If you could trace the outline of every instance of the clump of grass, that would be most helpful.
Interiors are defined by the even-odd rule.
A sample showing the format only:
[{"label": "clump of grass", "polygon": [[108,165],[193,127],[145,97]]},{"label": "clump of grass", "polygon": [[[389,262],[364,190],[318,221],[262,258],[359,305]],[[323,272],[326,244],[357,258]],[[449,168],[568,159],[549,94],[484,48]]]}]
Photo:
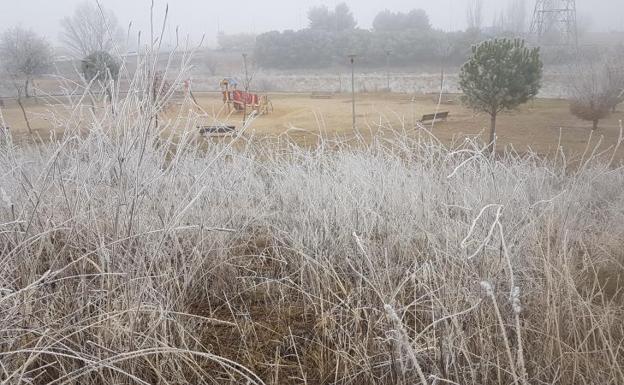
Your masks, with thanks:
[{"label": "clump of grass", "polygon": [[234,148],[231,143],[207,144],[196,135],[187,99],[178,119],[169,122],[156,118],[172,94],[152,92],[154,70],[145,62],[131,80],[127,97],[114,94],[110,105],[85,109],[77,103],[65,123],[65,133],[44,144],[13,143],[9,135],[0,140],[0,382],[10,384],[196,384],[200,383],[297,384],[413,384],[614,384],[624,382],[624,300],[622,292],[624,220],[624,171],[589,151],[573,171],[563,156],[548,158],[511,152],[489,157],[475,141],[446,147],[421,129],[417,136],[404,128],[355,146],[323,140],[315,149],[250,140]]}]

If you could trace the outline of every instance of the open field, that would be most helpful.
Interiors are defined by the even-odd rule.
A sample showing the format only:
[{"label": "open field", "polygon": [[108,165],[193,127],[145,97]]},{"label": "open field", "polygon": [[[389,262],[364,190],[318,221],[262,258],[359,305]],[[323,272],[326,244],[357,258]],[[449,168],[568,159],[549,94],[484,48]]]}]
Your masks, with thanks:
[{"label": "open field", "polygon": [[[519,151],[531,150],[543,154],[553,153],[560,143],[567,151],[576,153],[584,151],[591,133],[591,123],[582,121],[570,115],[568,102],[564,100],[548,99],[539,99],[515,111],[503,114],[499,118],[498,127],[499,145],[504,146],[511,144]],[[275,136],[285,133],[309,139],[319,135],[326,136],[338,135],[345,137],[353,137],[350,95],[339,95],[330,100],[312,99],[307,95],[283,95],[277,94],[272,96],[275,112],[268,116],[259,117],[251,127],[256,133]],[[357,96],[358,132],[365,137],[380,131],[404,130],[409,133],[424,114],[434,113],[438,108],[437,95],[431,95],[414,97],[406,94],[363,94]],[[489,131],[489,116],[475,113],[461,105],[458,95],[450,95],[446,101],[453,101],[439,105],[439,111],[450,111],[449,120],[424,125],[439,139],[447,143],[468,136],[472,137]],[[604,137],[603,141],[607,146],[616,144],[620,130],[619,120],[624,119],[624,112],[620,111],[603,121],[600,130],[593,133],[594,138]],[[219,97],[203,97],[198,100],[210,115],[218,115],[222,105]],[[241,115],[236,115],[224,121],[240,125]]]},{"label": "open field", "polygon": [[[571,156],[582,154],[586,148],[591,135],[593,144],[601,143],[600,149],[606,149],[616,144],[620,131],[620,120],[624,118],[624,112],[620,110],[601,122],[601,128],[592,134],[591,123],[579,120],[570,114],[567,101],[555,99],[538,99],[514,111],[502,114],[499,118],[498,128],[499,148],[510,145],[520,152],[531,150],[540,154],[553,154],[560,145]],[[354,133],[351,127],[351,100],[348,94],[335,95],[332,99],[312,99],[309,94],[291,94],[278,93],[270,95],[274,106],[273,114],[256,118],[246,134],[273,137],[288,135],[301,144],[316,144],[319,136],[330,138],[353,138]],[[417,130],[412,129],[422,115],[435,112],[437,108],[437,95],[423,95],[415,97],[405,94],[357,94],[357,135],[366,138],[382,133],[392,135],[394,131],[400,131],[413,136]],[[438,111],[450,111],[450,118],[446,121],[425,124],[426,128],[444,143],[460,141],[465,137],[472,137],[489,132],[489,117],[483,114],[477,114],[461,105],[458,95],[446,95]],[[33,129],[45,138],[51,126],[62,131],[59,121],[68,113],[63,105],[59,105],[62,99],[48,105],[44,100],[25,102]],[[219,94],[197,93],[197,100],[208,116],[198,118],[197,124],[210,124],[222,122],[238,126],[242,126],[242,114],[227,115]],[[14,101],[7,100],[2,111],[6,124],[10,126],[16,136],[25,135],[26,129],[23,114]],[[188,115],[188,109],[193,110],[193,115],[202,113],[189,104],[173,100],[163,118],[164,122]],[[624,154],[618,152],[618,158],[622,158]],[[56,117],[51,119],[52,111]]]}]

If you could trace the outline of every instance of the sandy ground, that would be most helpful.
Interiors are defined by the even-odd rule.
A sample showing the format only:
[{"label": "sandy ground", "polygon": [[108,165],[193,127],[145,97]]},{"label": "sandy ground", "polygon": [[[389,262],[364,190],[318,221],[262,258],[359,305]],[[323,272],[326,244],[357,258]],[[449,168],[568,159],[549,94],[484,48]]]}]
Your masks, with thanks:
[{"label": "sandy ground", "polygon": [[[584,152],[591,134],[594,143],[602,140],[601,148],[605,149],[617,142],[620,129],[620,120],[624,118],[624,108],[602,121],[598,131],[591,133],[591,123],[578,120],[570,114],[567,101],[552,99],[539,99],[525,105],[514,111],[501,114],[498,125],[499,147],[511,144],[521,153],[529,149],[541,154],[553,153],[559,142],[569,153],[579,154]],[[302,144],[314,144],[319,136],[349,138],[355,137],[351,121],[351,100],[348,94],[335,95],[330,99],[312,99],[309,94],[272,94],[271,98],[274,108],[273,114],[257,117],[245,134],[271,137],[288,134]],[[414,132],[415,123],[422,115],[435,112],[437,107],[436,97],[432,95],[422,95],[415,98],[406,94],[376,94],[357,94],[357,134],[367,138],[375,133],[392,134],[392,130]],[[489,128],[489,117],[472,111],[462,106],[457,96],[453,95],[444,98],[438,110],[451,112],[448,121],[425,125],[435,136],[444,142],[458,141],[467,136],[486,134]],[[31,100],[25,104],[33,131],[45,138],[52,129],[58,131],[63,129],[63,117],[70,113],[63,100]],[[210,125],[216,122],[232,124],[240,128],[242,124],[242,114],[228,114],[224,107],[219,94],[196,94],[197,101],[206,114],[199,118],[198,125]],[[9,126],[16,137],[28,134],[22,112],[13,100],[4,100],[5,107],[1,109],[5,124]],[[189,105],[178,102],[172,104],[162,120],[172,120],[179,112],[187,116]]]}]

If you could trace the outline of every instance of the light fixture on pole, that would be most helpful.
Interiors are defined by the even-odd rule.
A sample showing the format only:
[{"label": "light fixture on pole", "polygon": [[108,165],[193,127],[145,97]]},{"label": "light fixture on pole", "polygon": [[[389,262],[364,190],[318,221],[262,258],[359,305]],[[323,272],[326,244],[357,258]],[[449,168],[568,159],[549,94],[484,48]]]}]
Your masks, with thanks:
[{"label": "light fixture on pole", "polygon": [[392,51],[391,50],[387,50],[385,51],[386,57],[386,67],[387,85],[386,90],[387,92],[391,92],[390,83],[390,57],[392,53]]}]

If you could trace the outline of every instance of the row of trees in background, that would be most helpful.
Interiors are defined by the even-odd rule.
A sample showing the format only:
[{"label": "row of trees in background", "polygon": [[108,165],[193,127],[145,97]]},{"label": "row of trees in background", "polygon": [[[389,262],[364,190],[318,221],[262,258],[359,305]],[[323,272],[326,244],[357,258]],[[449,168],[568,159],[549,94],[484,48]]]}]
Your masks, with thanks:
[{"label": "row of trees in background", "polygon": [[370,30],[356,28],[357,22],[347,6],[343,3],[336,6],[334,10],[323,7],[312,8],[308,13],[309,27],[298,31],[289,30],[282,32],[273,31],[257,36],[254,56],[259,67],[284,69],[295,68],[321,68],[344,64],[348,54],[358,54],[358,63],[370,66],[385,65],[388,53],[392,55],[392,64],[401,66],[422,63],[434,64],[445,63],[459,63],[465,59],[470,50],[470,46],[478,41],[479,37],[475,31],[455,32],[451,33],[433,29],[424,10],[413,10],[408,13],[384,11],[377,15]]},{"label": "row of trees in background", "polygon": [[498,15],[490,27],[484,28],[484,0],[469,0],[466,12],[466,16],[468,28],[464,31],[448,32],[433,29],[426,12],[420,8],[407,12],[382,11],[374,18],[372,30],[357,29],[357,22],[346,4],[340,3],[332,10],[325,6],[311,8],[308,14],[309,24],[308,28],[296,31],[270,32],[258,36],[255,45],[255,58],[260,67],[281,69],[296,68],[320,68],[343,64],[347,54],[358,54],[360,64],[371,66],[380,66],[386,64],[386,54],[392,53],[392,65],[399,66],[439,63],[457,64],[463,62],[470,52],[470,46],[488,37],[516,37],[525,33],[528,27],[527,0],[511,0],[507,8]]},{"label": "row of trees in background", "polygon": [[[325,68],[345,64],[347,54],[358,54],[360,64],[371,67],[379,67],[386,64],[386,53],[392,53],[392,66],[411,66],[417,64],[462,64],[470,53],[470,46],[484,40],[494,38],[514,38],[526,36],[530,27],[529,0],[508,0],[506,5],[486,25],[484,0],[468,0],[466,11],[466,30],[449,32],[432,28],[427,13],[420,8],[405,12],[382,11],[375,18],[371,29],[358,28],[358,23],[346,3],[340,3],[333,9],[323,6],[311,8],[308,13],[308,27],[300,30],[272,31],[256,36],[252,34],[218,34],[218,41],[220,50],[254,52],[256,63],[261,67],[269,69],[310,68]],[[552,46],[543,48],[542,55],[544,62],[551,64],[563,64],[574,59],[567,50]],[[587,20],[581,19],[579,23],[579,36],[587,28]],[[593,51],[596,47],[583,47],[583,51]]]},{"label": "row of trees in background", "polygon": [[346,56],[350,54],[358,54],[358,63],[367,66],[383,66],[386,62],[386,55],[390,54],[392,58],[391,63],[395,66],[409,66],[421,63],[430,64],[457,64],[464,60],[472,44],[477,42],[474,36],[463,32],[449,33],[433,30],[374,31],[356,29],[348,31],[336,32],[308,29],[296,31],[272,32],[258,36],[254,56],[258,65],[263,68],[289,69],[300,68],[325,68],[338,65],[346,64]]}]

